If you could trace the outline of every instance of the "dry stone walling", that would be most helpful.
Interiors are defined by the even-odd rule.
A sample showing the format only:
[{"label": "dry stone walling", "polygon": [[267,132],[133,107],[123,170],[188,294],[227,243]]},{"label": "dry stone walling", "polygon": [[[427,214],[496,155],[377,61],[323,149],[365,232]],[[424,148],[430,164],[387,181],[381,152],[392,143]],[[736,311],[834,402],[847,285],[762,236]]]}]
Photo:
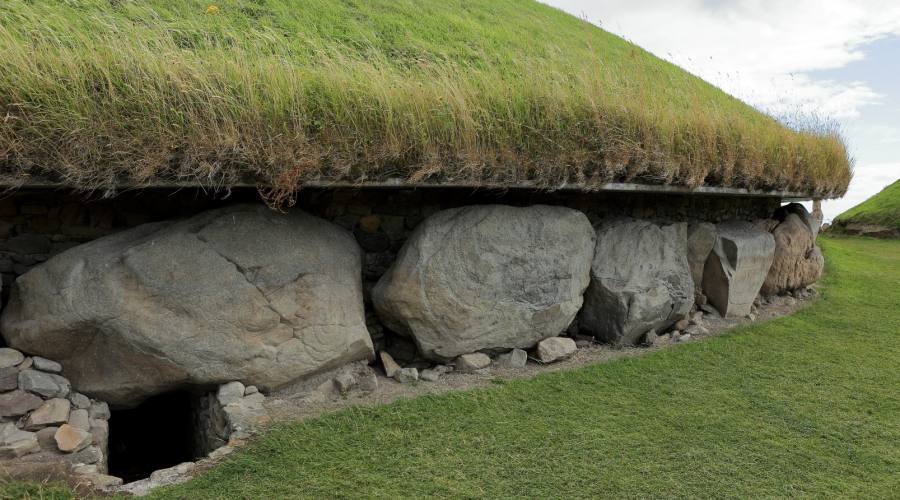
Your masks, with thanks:
[{"label": "dry stone walling", "polygon": [[[0,431],[0,461],[6,461],[5,472],[9,474],[20,473],[27,477],[33,477],[54,467],[68,468],[99,485],[110,486],[120,484],[121,480],[106,475],[107,466],[110,411],[106,403],[94,400],[72,389],[70,381],[61,375],[62,366],[54,361],[39,357],[27,357],[15,349],[0,348]],[[15,463],[9,466],[8,459],[17,459]]]}]

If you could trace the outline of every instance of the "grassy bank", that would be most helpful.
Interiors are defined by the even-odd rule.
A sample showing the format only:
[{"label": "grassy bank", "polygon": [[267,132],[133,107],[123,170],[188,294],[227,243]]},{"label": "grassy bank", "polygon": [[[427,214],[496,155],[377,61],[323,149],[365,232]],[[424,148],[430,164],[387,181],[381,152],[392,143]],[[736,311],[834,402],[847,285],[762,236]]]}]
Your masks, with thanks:
[{"label": "grassy bank", "polygon": [[256,1],[210,1],[8,0],[0,11],[0,172],[10,179],[49,174],[81,187],[111,187],[119,180],[184,180],[224,186],[248,175],[278,188],[273,196],[284,195],[306,180],[368,181],[398,176],[412,182],[492,182],[512,185],[527,181],[546,187],[574,181],[588,186],[610,181],[789,189],[827,196],[844,193],[850,178],[849,158],[841,138],[826,126],[793,131],[684,71],[588,23],[531,0]]},{"label": "grassy bank", "polygon": [[835,223],[843,226],[854,223],[859,224],[870,224],[900,229],[900,181],[899,179],[869,199],[843,213],[836,218]]}]

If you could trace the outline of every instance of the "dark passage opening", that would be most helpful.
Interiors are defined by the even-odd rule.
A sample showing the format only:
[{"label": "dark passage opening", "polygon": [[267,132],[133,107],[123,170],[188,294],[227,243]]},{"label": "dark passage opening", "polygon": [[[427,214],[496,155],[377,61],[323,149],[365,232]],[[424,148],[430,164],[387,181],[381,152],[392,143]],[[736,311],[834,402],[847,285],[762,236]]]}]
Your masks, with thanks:
[{"label": "dark passage opening", "polygon": [[196,459],[193,420],[193,413],[195,396],[185,392],[174,392],[152,397],[136,408],[124,410],[114,410],[109,421],[109,473],[123,479],[126,483],[146,478],[154,471]]}]

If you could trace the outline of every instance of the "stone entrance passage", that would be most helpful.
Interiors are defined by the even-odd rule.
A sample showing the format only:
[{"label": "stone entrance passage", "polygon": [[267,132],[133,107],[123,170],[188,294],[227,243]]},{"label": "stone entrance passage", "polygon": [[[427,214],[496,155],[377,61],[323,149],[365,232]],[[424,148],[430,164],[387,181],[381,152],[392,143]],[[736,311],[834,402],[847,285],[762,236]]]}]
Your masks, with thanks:
[{"label": "stone entrance passage", "polygon": [[110,421],[109,454],[109,473],[123,479],[126,483],[146,478],[154,471],[196,459],[193,416],[196,396],[186,392],[173,392],[152,397],[133,409],[113,411]]}]

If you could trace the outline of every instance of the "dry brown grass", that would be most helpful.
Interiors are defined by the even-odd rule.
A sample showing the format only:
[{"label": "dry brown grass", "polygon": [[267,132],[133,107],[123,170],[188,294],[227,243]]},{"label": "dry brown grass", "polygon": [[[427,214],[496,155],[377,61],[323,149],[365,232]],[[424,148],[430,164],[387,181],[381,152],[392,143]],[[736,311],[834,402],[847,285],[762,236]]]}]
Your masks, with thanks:
[{"label": "dry brown grass", "polygon": [[483,183],[553,187],[572,182],[590,188],[612,181],[695,186],[705,185],[801,191],[819,197],[840,196],[852,176],[845,144],[832,128],[814,124],[804,130],[790,129],[687,73],[587,23],[532,1],[502,0],[479,2],[424,0],[353,2],[269,0],[252,4],[235,0],[217,2],[218,14],[206,14],[207,2],[9,0],[0,12],[0,167],[8,180],[45,175],[80,188],[112,190],[124,183],[182,181],[223,188],[248,179],[265,188],[274,202],[289,200],[296,187],[311,181],[370,182],[399,177],[410,183]]}]

